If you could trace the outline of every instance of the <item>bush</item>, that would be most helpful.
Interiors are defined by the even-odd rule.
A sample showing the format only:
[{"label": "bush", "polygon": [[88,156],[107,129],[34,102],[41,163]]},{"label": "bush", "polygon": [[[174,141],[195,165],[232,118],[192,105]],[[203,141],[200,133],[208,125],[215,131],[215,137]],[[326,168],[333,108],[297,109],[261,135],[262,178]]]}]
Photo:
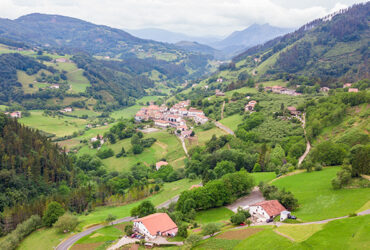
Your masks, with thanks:
[{"label": "bush", "polygon": [[347,165],[344,165],[341,170],[337,172],[337,176],[332,181],[332,185],[334,189],[339,189],[343,187],[349,183],[351,179],[351,167]]},{"label": "bush", "polygon": [[114,155],[114,151],[110,148],[106,149],[102,149],[98,151],[96,155],[101,159],[105,159],[113,156]]},{"label": "bush", "polygon": [[221,228],[219,224],[214,223],[210,223],[205,225],[202,231],[203,235],[208,235],[213,236],[216,232],[220,231],[220,227]]},{"label": "bush", "polygon": [[187,230],[187,226],[183,224],[178,228],[178,232],[177,235],[184,238],[187,238],[188,234]]},{"label": "bush", "polygon": [[54,224],[54,228],[56,228],[58,232],[63,233],[69,232],[74,230],[78,224],[78,218],[75,216],[69,213],[65,213],[65,214],[60,217],[59,217],[58,221]]},{"label": "bush", "polygon": [[42,222],[41,218],[37,215],[33,215],[28,219],[20,224],[18,224],[16,229],[14,230],[4,238],[1,242],[1,249],[5,249],[9,250],[16,249],[16,248],[21,241],[27,236],[41,226]]},{"label": "bush", "polygon": [[132,148],[134,154],[141,154],[143,152],[144,148],[139,144],[134,144]]},{"label": "bush", "polygon": [[52,202],[48,205],[45,213],[43,217],[43,221],[45,226],[50,227],[57,221],[59,217],[63,215],[65,212],[64,208],[59,203],[54,201],[55,202]]},{"label": "bush", "polygon": [[110,214],[108,214],[105,220],[108,224],[109,224],[118,218],[117,217],[117,216]]},{"label": "bush", "polygon": [[251,217],[251,216],[249,212],[250,211],[244,210],[240,207],[239,207],[236,214],[232,215],[230,219],[230,221],[234,224],[239,225],[245,222],[247,218]]},{"label": "bush", "polygon": [[324,168],[323,167],[320,163],[316,163],[315,165],[315,169],[314,167],[315,171],[320,171]]},{"label": "bush", "polygon": [[259,163],[255,163],[254,167],[253,168],[253,172],[261,172],[262,171],[261,167]]},{"label": "bush", "polygon": [[293,210],[297,208],[298,206],[298,201],[290,191],[285,191],[285,189],[281,190],[280,190],[275,186],[261,183],[263,184],[259,186],[262,193],[266,200],[278,200],[283,206],[289,210]]},{"label": "bush", "polygon": [[185,243],[193,247],[194,246],[203,239],[202,238],[200,235],[196,234],[191,234],[186,240],[185,242],[187,242]]},{"label": "bush", "polygon": [[126,235],[130,236],[129,235],[133,234],[133,225],[126,225],[124,229],[124,230],[126,234]]}]

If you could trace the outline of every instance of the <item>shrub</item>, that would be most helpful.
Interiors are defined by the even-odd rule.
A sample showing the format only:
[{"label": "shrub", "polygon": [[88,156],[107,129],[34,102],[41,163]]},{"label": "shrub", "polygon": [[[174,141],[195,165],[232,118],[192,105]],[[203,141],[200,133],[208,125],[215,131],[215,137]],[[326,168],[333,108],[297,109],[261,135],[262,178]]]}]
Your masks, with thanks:
[{"label": "shrub", "polygon": [[37,215],[34,215],[30,217],[30,218],[23,222],[17,225],[17,228],[14,230],[4,238],[1,242],[1,249],[5,249],[10,250],[16,249],[16,248],[21,241],[27,236],[41,226],[42,222],[41,218]]},{"label": "shrub", "polygon": [[114,151],[112,149],[108,148],[109,149],[102,149],[98,151],[96,155],[101,159],[105,159],[113,156],[114,155]]},{"label": "shrub", "polygon": [[144,148],[139,144],[134,144],[132,148],[134,154],[141,154],[143,152]]},{"label": "shrub", "polygon": [[203,235],[208,235],[213,236],[216,232],[220,231],[220,225],[215,223],[210,223],[205,225],[202,231]]},{"label": "shrub", "polygon": [[43,217],[43,221],[45,226],[51,227],[58,219],[61,216],[65,213],[65,211],[61,205],[57,202],[54,201],[49,204]]},{"label": "shrub", "polygon": [[261,172],[262,171],[261,167],[259,163],[255,163],[253,170],[253,172]]},{"label": "shrub", "polygon": [[343,187],[348,184],[351,179],[351,167],[346,165],[344,166],[343,166],[341,170],[337,172],[337,176],[332,181],[332,185],[334,189],[339,189]]},{"label": "shrub", "polygon": [[320,171],[324,168],[323,167],[320,163],[316,163],[315,165],[315,169],[314,167],[315,171]]},{"label": "shrub", "polygon": [[193,247],[194,246],[203,239],[202,238],[200,235],[196,234],[191,234],[186,240],[185,242],[187,242],[185,243]]},{"label": "shrub", "polygon": [[231,222],[236,225],[239,225],[245,222],[247,218],[249,218],[251,216],[249,212],[250,211],[244,210],[240,207],[239,207],[236,214],[232,215],[230,219]]},{"label": "shrub", "polygon": [[177,235],[184,238],[187,238],[188,234],[187,230],[187,226],[183,224],[178,228],[178,232]]},{"label": "shrub", "polygon": [[58,232],[63,233],[69,232],[75,229],[79,222],[77,217],[69,213],[65,213],[65,214],[60,217],[59,217],[58,221],[54,224],[54,228],[56,228]]},{"label": "shrub", "polygon": [[289,210],[293,210],[297,208],[298,206],[298,201],[290,191],[286,191],[285,189],[281,190],[280,190],[275,186],[261,183],[263,184],[259,186],[262,193],[266,200],[278,200],[283,206]]},{"label": "shrub", "polygon": [[124,229],[124,230],[126,234],[126,235],[130,235],[133,234],[133,225],[126,225]]}]

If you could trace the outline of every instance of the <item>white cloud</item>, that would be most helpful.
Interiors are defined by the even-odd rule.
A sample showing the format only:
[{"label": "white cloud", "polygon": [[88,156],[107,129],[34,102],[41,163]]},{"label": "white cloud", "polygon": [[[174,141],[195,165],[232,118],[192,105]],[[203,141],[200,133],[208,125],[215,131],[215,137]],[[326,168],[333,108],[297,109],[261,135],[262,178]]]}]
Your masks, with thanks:
[{"label": "white cloud", "polygon": [[180,0],[77,0],[0,0],[0,16],[12,19],[22,15],[37,12],[41,13],[58,14],[75,17],[96,23],[108,25],[113,27],[134,29],[138,28],[155,27],[196,35],[225,35],[235,30],[243,29],[253,23],[269,23],[273,25],[285,27],[297,27],[313,19],[324,16],[332,12],[356,2],[364,2],[353,0],[341,0],[346,3],[335,2],[331,0],[325,4],[321,1],[311,0],[299,1],[300,5],[295,4],[296,0]]}]

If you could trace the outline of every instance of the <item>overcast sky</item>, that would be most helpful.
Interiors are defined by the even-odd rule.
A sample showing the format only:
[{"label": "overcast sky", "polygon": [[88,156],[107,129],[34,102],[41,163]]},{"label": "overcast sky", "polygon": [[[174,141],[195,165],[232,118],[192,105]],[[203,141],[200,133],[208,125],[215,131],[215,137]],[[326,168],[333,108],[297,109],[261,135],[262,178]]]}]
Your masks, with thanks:
[{"label": "overcast sky", "polygon": [[297,27],[313,19],[324,16],[332,12],[356,3],[367,2],[356,0],[243,0],[0,0],[0,17],[14,19],[22,15],[36,12],[41,13],[67,15],[96,23],[123,29],[134,29],[155,27],[197,36],[210,35],[224,36],[234,31],[243,29],[254,23],[269,23],[276,26],[287,27]]}]

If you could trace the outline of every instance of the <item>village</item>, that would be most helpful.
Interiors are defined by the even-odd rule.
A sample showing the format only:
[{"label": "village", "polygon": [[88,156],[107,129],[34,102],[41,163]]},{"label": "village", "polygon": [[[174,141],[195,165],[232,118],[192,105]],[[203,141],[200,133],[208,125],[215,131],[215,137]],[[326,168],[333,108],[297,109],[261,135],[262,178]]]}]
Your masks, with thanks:
[{"label": "village", "polygon": [[170,108],[163,104],[161,106],[155,105],[153,103],[137,112],[134,119],[138,122],[153,120],[155,126],[162,128],[166,128],[171,127],[176,129],[177,135],[186,138],[190,137],[193,133],[192,129],[187,126],[185,118],[189,118],[193,119],[195,123],[200,124],[206,123],[209,119],[205,115],[203,111],[190,107],[190,100],[186,100],[177,103]]}]

